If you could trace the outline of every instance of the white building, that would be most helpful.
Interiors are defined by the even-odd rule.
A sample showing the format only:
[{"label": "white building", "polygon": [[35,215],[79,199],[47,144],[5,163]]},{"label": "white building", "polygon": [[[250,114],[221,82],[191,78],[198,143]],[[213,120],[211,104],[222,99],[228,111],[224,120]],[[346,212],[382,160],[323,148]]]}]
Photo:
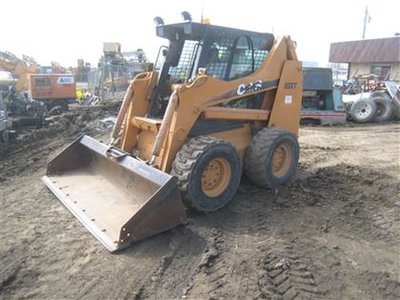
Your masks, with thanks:
[{"label": "white building", "polygon": [[395,36],[395,37],[376,39],[353,41],[333,43],[331,44],[329,61],[332,63],[348,63],[348,79],[359,75],[372,74],[378,75],[380,80],[394,80],[400,82],[400,36]]}]

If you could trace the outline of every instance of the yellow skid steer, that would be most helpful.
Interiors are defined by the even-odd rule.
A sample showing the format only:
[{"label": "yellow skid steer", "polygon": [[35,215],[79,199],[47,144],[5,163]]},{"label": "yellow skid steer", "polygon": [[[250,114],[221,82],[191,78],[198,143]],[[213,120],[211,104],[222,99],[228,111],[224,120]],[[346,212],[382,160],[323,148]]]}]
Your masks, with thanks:
[{"label": "yellow skid steer", "polygon": [[276,187],[290,181],[295,176],[299,155],[299,147],[297,141],[302,93],[302,69],[295,52],[295,45],[288,36],[276,40],[272,34],[249,31],[186,21],[182,23],[166,25],[159,23],[156,28],[157,36],[167,39],[169,44],[160,48],[155,70],[138,74],[132,81],[126,93],[109,144],[104,144],[88,136],[82,136],[63,151],[49,163],[44,182],[59,199],[110,252],[121,249],[134,242],[167,230],[185,222],[187,208],[203,212],[215,211],[228,203],[233,197],[239,185],[242,172],[257,185],[268,187]]}]

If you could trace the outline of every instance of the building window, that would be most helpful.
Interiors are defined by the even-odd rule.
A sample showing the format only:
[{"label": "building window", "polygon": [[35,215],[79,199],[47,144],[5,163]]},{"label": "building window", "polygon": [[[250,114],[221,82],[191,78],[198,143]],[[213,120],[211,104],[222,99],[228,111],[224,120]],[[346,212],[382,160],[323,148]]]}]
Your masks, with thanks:
[{"label": "building window", "polygon": [[388,80],[390,76],[391,66],[389,65],[371,65],[371,74],[374,74],[379,76],[379,80]]}]

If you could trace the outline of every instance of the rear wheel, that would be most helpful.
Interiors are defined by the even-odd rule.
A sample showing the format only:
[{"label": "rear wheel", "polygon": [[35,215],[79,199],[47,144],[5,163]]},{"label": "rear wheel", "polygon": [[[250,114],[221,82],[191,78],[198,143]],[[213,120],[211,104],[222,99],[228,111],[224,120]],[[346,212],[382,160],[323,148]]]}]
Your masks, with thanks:
[{"label": "rear wheel", "polygon": [[385,99],[390,101],[391,100],[391,96],[388,94],[382,91],[375,91],[370,94],[370,98],[381,97],[385,98]]},{"label": "rear wheel", "polygon": [[374,121],[379,123],[389,121],[392,117],[394,113],[394,108],[390,100],[391,99],[387,100],[387,98],[381,97],[374,97],[372,99],[377,106],[377,112],[375,116]]},{"label": "rear wheel", "polygon": [[245,157],[245,161],[244,172],[249,179],[256,184],[264,187],[275,188],[292,180],[296,173],[299,156],[299,147],[296,136],[285,130],[274,128],[263,128],[254,137],[252,142],[247,149]]},{"label": "rear wheel", "polygon": [[191,139],[187,144],[186,143],[178,153],[172,165],[171,175],[178,177],[178,186],[182,193],[183,200],[186,206],[197,211],[206,212],[214,211],[224,206],[231,200],[239,185],[241,174],[241,167],[239,155],[233,145],[224,140],[209,136],[202,136]]}]

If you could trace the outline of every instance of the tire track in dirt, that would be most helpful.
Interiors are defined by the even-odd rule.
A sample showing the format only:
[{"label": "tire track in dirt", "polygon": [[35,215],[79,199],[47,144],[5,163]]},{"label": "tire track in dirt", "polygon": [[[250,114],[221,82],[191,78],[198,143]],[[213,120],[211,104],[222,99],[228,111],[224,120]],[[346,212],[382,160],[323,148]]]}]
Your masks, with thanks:
[{"label": "tire track in dirt", "polygon": [[385,299],[390,300],[400,299],[400,283],[399,279],[392,279],[387,272],[375,272],[367,271],[361,276],[365,281],[376,289],[378,295],[375,298],[381,297]]},{"label": "tire track in dirt", "polygon": [[[311,216],[311,225],[315,222],[321,224],[315,233],[323,235],[327,232],[332,230],[339,235],[345,228],[345,232],[357,232],[356,226],[359,232],[365,232],[363,236],[367,239],[381,240],[398,243],[397,239],[393,240],[393,234],[398,235],[392,229],[397,227],[399,222],[386,221],[388,215],[386,210],[384,217],[379,214],[372,215],[374,208],[378,209],[383,204],[387,206],[393,205],[393,198],[389,198],[382,202],[375,203],[371,198],[364,199],[366,203],[360,202],[351,198],[371,180],[378,186],[372,187],[373,194],[383,186],[391,194],[395,189],[394,181],[389,177],[378,180],[382,174],[362,168],[340,164],[336,166],[322,168],[310,173],[304,173],[302,178],[277,192],[251,187],[252,202],[236,202],[223,217],[223,222],[214,222],[213,226],[219,229],[224,238],[221,246],[221,252],[214,265],[208,270],[209,281],[204,280],[199,284],[211,286],[208,296],[212,298],[224,297],[240,299],[250,295],[258,297],[281,296],[285,299],[290,299],[291,297],[325,299],[327,294],[334,295],[338,293],[331,290],[331,283],[325,283],[324,288],[320,288],[317,280],[312,272],[313,266],[310,262],[316,257],[309,251],[315,247],[315,241],[301,233],[297,236],[293,236],[292,229],[285,229],[285,223],[273,225],[264,220],[273,214],[282,214],[288,216],[288,212],[293,211],[303,210],[318,204],[319,214]],[[269,278],[272,287],[277,287],[275,294],[267,295],[265,289],[260,286],[261,294],[257,294],[251,286],[242,283],[250,276],[260,269],[253,260],[263,253],[268,253],[270,259],[266,274],[261,279]],[[327,255],[319,257],[314,263],[327,270],[338,267],[340,260],[334,255],[332,259],[328,258],[334,251],[321,247],[320,250]],[[355,219],[352,213],[346,212],[340,221],[336,218],[338,207],[345,207],[355,205],[360,213],[360,219]],[[281,273],[275,276],[269,273],[271,269],[271,264],[277,265],[286,259],[292,267],[289,271],[280,269]],[[285,239],[285,243],[293,241],[295,246],[291,251],[289,246],[281,246],[267,226],[272,225],[279,235],[279,239]],[[373,227],[365,226],[365,222],[372,216],[375,220]],[[250,270],[244,277],[239,274],[244,270]],[[302,241],[300,247],[296,241],[297,237]],[[282,211],[281,207],[288,207],[289,211]],[[345,283],[336,278],[338,285]],[[247,258],[241,260],[237,258],[242,256]],[[237,286],[241,286],[241,291],[237,290]],[[247,254],[245,249],[252,249]],[[282,230],[275,229],[281,225]],[[335,202],[327,201],[335,198]],[[233,251],[232,246],[239,250]],[[309,197],[317,199],[310,201]],[[212,219],[206,221],[212,224]],[[362,287],[364,282],[358,282]],[[280,260],[274,262],[272,258]],[[290,221],[291,226],[296,224]],[[288,286],[286,291],[284,283]]]},{"label": "tire track in dirt", "polygon": [[284,246],[280,249],[275,246],[273,248],[260,262],[262,269],[258,282],[259,287],[263,298],[270,299],[275,299],[279,298],[286,299],[322,299],[324,298],[318,288],[313,274],[309,269],[307,265],[303,260],[301,252],[293,250],[293,247],[288,245]]},{"label": "tire track in dirt", "polygon": [[[314,143],[320,143],[313,138],[321,135],[321,145],[307,145],[303,148],[298,175],[292,183],[275,190],[261,189],[244,182],[232,203],[212,214],[189,214],[189,224],[138,243],[116,255],[109,254],[69,213],[40,182],[40,178],[45,172],[46,155],[55,153],[46,147],[47,139],[25,145],[23,150],[0,162],[5,181],[0,182],[7,198],[2,203],[2,214],[0,233],[2,237],[0,261],[6,267],[2,279],[5,283],[0,298],[22,298],[53,299],[58,298],[111,299],[175,299],[179,298],[200,299],[218,298],[233,299],[268,298],[286,299],[292,296],[328,299],[399,299],[400,285],[396,270],[400,232],[399,205],[397,195],[399,183],[384,171],[385,164],[372,165],[368,158],[363,165],[356,166],[346,161],[346,155],[352,155],[353,162],[359,160],[346,143],[331,144],[325,132],[331,132],[331,128],[320,128],[308,138]],[[47,145],[55,150],[66,141],[58,137]],[[382,141],[389,141],[386,131],[393,127],[382,125]],[[29,148],[34,149],[34,160],[30,155]],[[38,150],[43,150],[43,158]]]},{"label": "tire track in dirt", "polygon": [[[146,242],[137,244],[136,247],[129,249],[116,255],[116,261],[118,264],[118,273],[112,272],[103,277],[101,281],[103,285],[99,291],[98,286],[98,281],[91,292],[87,294],[88,299],[98,298],[109,299],[141,299],[146,298],[146,288],[151,286],[151,284],[155,279],[155,273],[163,271],[159,269],[165,262],[169,252],[168,243],[171,237],[171,233],[166,233],[152,238]],[[99,274],[104,261],[98,268]],[[110,288],[119,286],[121,288]],[[104,275],[104,271],[100,274]]]},{"label": "tire track in dirt", "polygon": [[214,224],[221,234],[221,241],[219,248],[220,254],[213,265],[206,271],[210,279],[208,283],[209,287],[208,295],[213,298],[225,297],[229,298],[232,295],[236,295],[236,299],[244,299],[246,295],[254,293],[255,287],[251,284],[256,281],[253,277],[254,273],[248,271],[253,269],[257,250],[251,226],[250,213],[253,206],[252,202],[237,198],[235,202],[242,202],[236,204],[232,213],[226,217],[224,222],[218,224]]},{"label": "tire track in dirt", "polygon": [[[400,204],[398,200],[398,193],[399,185],[395,178],[389,176],[368,168],[364,168],[343,164],[339,164],[335,166],[321,168],[305,180],[305,187],[312,189],[314,196],[320,198],[319,203],[327,207],[327,211],[329,216],[327,226],[324,230],[335,230],[338,228],[337,234],[357,235],[367,240],[371,240],[384,241],[392,245],[398,243],[400,239]],[[334,199],[335,203],[330,203],[323,199]],[[326,189],[322,188],[326,185]]]},{"label": "tire track in dirt", "polygon": [[[211,298],[242,299],[252,297],[258,294],[257,277],[257,272],[255,272],[260,255],[260,246],[269,243],[268,234],[268,220],[267,216],[270,211],[263,206],[263,201],[259,201],[255,199],[248,199],[246,194],[249,189],[255,190],[253,186],[242,186],[241,192],[236,195],[234,200],[231,204],[227,206],[225,212],[218,212],[202,217],[197,228],[213,228],[218,234],[216,241],[216,247],[219,255],[209,264],[203,267],[194,281],[194,287],[188,295],[189,299],[193,295],[202,298]],[[260,196],[266,191],[259,188],[258,192]],[[259,200],[263,200],[261,196]]]},{"label": "tire track in dirt", "polygon": [[284,188],[279,191],[278,200],[293,199],[293,201],[286,201],[285,206],[295,209],[299,209],[303,206],[322,206],[326,208],[324,230],[335,230],[341,228],[336,234],[345,234],[352,235],[356,233],[361,237],[370,240],[382,240],[391,244],[397,244],[400,239],[400,204],[398,196],[399,184],[397,180],[391,176],[382,173],[368,167],[359,167],[341,163],[336,165],[312,169],[305,168],[301,166],[299,175],[289,188]]},{"label": "tire track in dirt", "polygon": [[134,299],[177,299],[187,294],[192,286],[192,280],[198,271],[205,252],[207,248],[207,242],[189,227],[179,227],[173,231],[172,235],[168,243],[169,253],[162,257],[161,261],[157,269],[153,272],[148,280],[143,283],[140,289],[140,293]]},{"label": "tire track in dirt", "polygon": [[[139,292],[138,288],[150,275],[152,270],[156,270],[160,263],[161,258],[168,252],[168,238],[171,234],[160,235],[138,244],[120,254],[112,255],[106,251],[64,207],[54,197],[40,182],[40,175],[36,174],[34,181],[22,177],[18,185],[19,189],[15,189],[9,194],[7,199],[18,199],[18,201],[5,201],[4,205],[10,214],[6,220],[2,219],[2,224],[7,221],[7,228],[18,228],[22,219],[24,226],[14,233],[10,230],[2,236],[7,242],[6,247],[11,248],[22,249],[21,245],[15,244],[11,235],[30,236],[35,237],[28,240],[23,239],[24,246],[27,250],[16,252],[17,259],[22,261],[17,271],[8,274],[16,273],[16,280],[9,282],[2,294],[6,299],[13,295],[17,298],[24,297],[41,298],[45,295],[52,295],[52,298],[63,298],[67,297],[92,299],[97,298],[124,298],[131,299]],[[12,258],[12,250],[5,249],[5,258]],[[29,194],[25,193],[27,185],[32,187]],[[110,269],[111,265],[119,271],[114,273]],[[35,280],[35,284],[30,284],[31,280]],[[40,199],[40,201],[31,201],[35,199]],[[7,260],[2,258],[2,263]]]}]

